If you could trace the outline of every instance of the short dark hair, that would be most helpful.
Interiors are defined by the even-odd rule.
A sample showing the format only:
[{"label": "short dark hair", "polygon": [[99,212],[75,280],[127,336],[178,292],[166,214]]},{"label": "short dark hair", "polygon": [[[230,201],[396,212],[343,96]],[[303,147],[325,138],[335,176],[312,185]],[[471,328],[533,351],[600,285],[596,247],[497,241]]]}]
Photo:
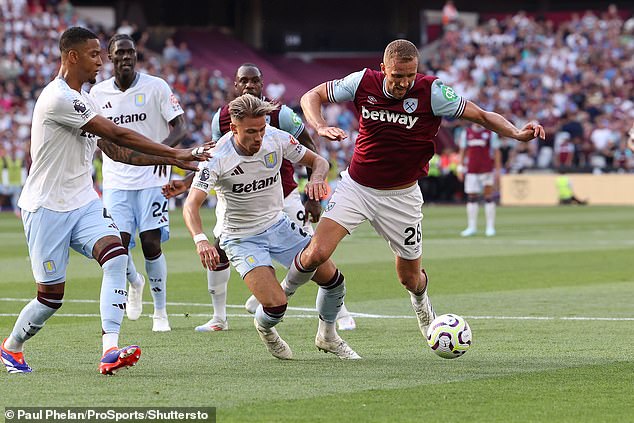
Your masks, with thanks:
[{"label": "short dark hair", "polygon": [[127,40],[131,41],[136,47],[136,45],[134,40],[130,35],[122,33],[118,33],[111,37],[108,43],[107,50],[109,54],[111,51],[112,46],[118,41],[123,40]]},{"label": "short dark hair", "polygon": [[260,76],[262,76],[262,72],[260,68],[255,64],[251,63],[244,63],[239,66],[238,67],[236,70],[235,76],[237,76],[239,70],[244,67],[257,69],[260,74]]},{"label": "short dark hair", "polygon": [[65,53],[74,48],[79,44],[92,39],[98,39],[97,35],[91,31],[85,28],[81,27],[72,27],[64,31],[60,39],[59,44],[60,52]]}]

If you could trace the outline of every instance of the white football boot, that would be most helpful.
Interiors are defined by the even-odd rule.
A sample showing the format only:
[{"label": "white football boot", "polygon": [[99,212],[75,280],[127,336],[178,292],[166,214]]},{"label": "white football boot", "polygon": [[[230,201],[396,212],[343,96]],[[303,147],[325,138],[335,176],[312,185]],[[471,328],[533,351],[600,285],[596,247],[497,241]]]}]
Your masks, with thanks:
[{"label": "white football boot", "polygon": [[145,279],[143,275],[137,272],[137,283],[133,285],[132,283],[129,284],[128,293],[127,303],[126,308],[126,313],[129,320],[138,320],[142,313],[142,296],[145,283]]},{"label": "white football boot", "polygon": [[254,324],[258,333],[258,334],[270,353],[276,358],[284,360],[288,360],[292,358],[292,351],[288,345],[278,334],[275,328],[264,328],[259,325],[256,319],[254,319]]},{"label": "white football boot", "polygon": [[167,313],[164,311],[155,311],[153,318],[153,325],[152,332],[168,332],[172,330],[169,324]]},{"label": "white football boot", "polygon": [[418,321],[419,327],[425,339],[427,339],[427,330],[432,321],[435,319],[436,315],[430,300],[429,299],[426,290],[422,301],[417,301],[413,295],[410,295],[411,299],[412,306],[415,312]]},{"label": "white football boot", "polygon": [[196,327],[194,331],[201,332],[207,332],[224,331],[229,330],[229,326],[227,320],[221,320],[215,317],[210,320],[204,324]]},{"label": "white football boot", "polygon": [[361,359],[362,357],[357,354],[342,338],[336,335],[336,337],[330,340],[327,340],[321,337],[319,333],[318,333],[315,339],[315,344],[318,349],[326,353],[330,353],[334,354],[341,359],[346,360],[352,360]]}]

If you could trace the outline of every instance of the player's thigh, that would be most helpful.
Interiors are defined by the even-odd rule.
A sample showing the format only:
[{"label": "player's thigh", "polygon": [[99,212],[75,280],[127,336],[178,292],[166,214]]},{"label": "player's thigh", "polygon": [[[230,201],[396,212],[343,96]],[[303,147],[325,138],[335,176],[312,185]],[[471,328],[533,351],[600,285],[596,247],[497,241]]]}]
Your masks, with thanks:
[{"label": "player's thigh", "polygon": [[161,194],[161,187],[152,187],[138,191],[135,208],[135,214],[138,225],[139,232],[141,233],[152,230],[159,229],[161,233],[161,243],[169,239],[169,221],[168,200]]},{"label": "player's thigh", "polygon": [[45,284],[58,283],[66,279],[66,270],[69,259],[69,250],[73,227],[78,216],[77,211],[58,212],[43,208],[39,208],[36,212],[22,211],[22,217],[34,279],[38,282]]},{"label": "player's thigh", "polygon": [[266,231],[269,241],[269,250],[273,259],[283,265],[284,267],[289,268],[293,261],[295,256],[310,242],[310,235],[299,225],[295,222],[290,220],[288,216],[284,215],[282,219]]},{"label": "player's thigh", "polygon": [[470,173],[465,174],[464,187],[464,192],[467,194],[481,194],[483,191],[483,186],[481,181],[480,174]]},{"label": "player's thigh", "polygon": [[368,219],[373,215],[372,204],[367,201],[368,193],[364,188],[355,182],[344,172],[342,175],[342,179],[338,184],[336,189],[326,207],[322,216],[331,220],[337,223],[351,233],[363,222]]},{"label": "player's thigh", "polygon": [[120,231],[130,234],[134,237],[134,234],[136,230],[136,222],[134,208],[136,201],[137,191],[132,190],[106,189],[103,192],[103,204],[108,213],[115,222]]},{"label": "player's thigh", "polygon": [[377,210],[377,214],[370,222],[379,235],[380,235],[387,241],[390,248],[396,256],[411,260],[419,258],[422,253],[422,208],[423,200],[422,195],[417,185],[406,194],[383,197],[380,208]]},{"label": "player's thigh", "polygon": [[95,244],[100,240],[108,236],[115,237],[120,241],[119,229],[108,212],[103,206],[101,200],[95,200],[82,208],[83,212],[79,217],[72,231],[70,244],[73,249],[87,257],[93,258],[93,253],[99,257],[99,251],[94,251]]},{"label": "player's thigh", "polygon": [[269,249],[268,240],[266,234],[258,234],[258,235],[242,237],[231,237],[221,236],[220,241],[220,246],[225,252],[230,262],[244,280],[245,275],[256,267],[267,266],[273,268],[273,265]]}]

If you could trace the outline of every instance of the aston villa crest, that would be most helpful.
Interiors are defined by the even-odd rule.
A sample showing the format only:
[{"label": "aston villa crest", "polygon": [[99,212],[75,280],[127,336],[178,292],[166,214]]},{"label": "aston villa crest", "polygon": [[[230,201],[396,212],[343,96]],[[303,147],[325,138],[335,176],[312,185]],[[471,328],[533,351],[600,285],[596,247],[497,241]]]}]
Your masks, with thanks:
[{"label": "aston villa crest", "polygon": [[274,150],[274,152],[269,153],[264,156],[264,162],[266,167],[269,168],[274,168],[277,164],[277,154]]}]

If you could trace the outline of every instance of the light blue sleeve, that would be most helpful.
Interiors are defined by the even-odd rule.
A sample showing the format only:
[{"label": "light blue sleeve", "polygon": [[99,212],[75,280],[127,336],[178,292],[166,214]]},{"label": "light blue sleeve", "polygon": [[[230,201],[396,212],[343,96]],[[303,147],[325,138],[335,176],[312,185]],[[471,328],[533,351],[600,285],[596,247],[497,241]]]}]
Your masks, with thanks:
[{"label": "light blue sleeve", "polygon": [[282,105],[279,114],[279,129],[289,133],[297,138],[301,133],[304,129],[304,124],[299,116],[290,108],[285,105]]},{"label": "light blue sleeve", "polygon": [[362,78],[365,73],[366,69],[356,72],[350,74],[344,78],[330,81],[327,82],[327,93],[329,102],[334,103],[338,103],[348,101],[352,101],[354,98],[357,90]]},{"label": "light blue sleeve", "polygon": [[498,134],[494,132],[491,132],[491,147],[493,150],[497,150],[500,148],[501,144]]},{"label": "light blue sleeve", "polygon": [[467,132],[465,128],[460,128],[460,131],[458,137],[458,144],[459,148],[464,149],[468,148],[467,147],[467,145],[466,132]]},{"label": "light blue sleeve", "polygon": [[220,123],[219,121],[221,108],[219,108],[212,118],[212,124],[211,128],[212,132],[212,139],[213,141],[217,141],[221,138],[223,134],[220,129]]},{"label": "light blue sleeve", "polygon": [[466,100],[455,92],[450,86],[443,84],[443,82],[437,79],[432,82],[431,97],[431,101],[432,111],[435,116],[455,118],[460,118],[462,115],[466,106]]}]

